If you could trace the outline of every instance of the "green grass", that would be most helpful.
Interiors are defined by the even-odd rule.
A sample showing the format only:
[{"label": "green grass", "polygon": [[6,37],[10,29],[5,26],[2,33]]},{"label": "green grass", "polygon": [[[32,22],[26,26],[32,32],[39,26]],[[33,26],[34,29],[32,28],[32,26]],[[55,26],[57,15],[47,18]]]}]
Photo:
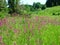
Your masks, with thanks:
[{"label": "green grass", "polygon": [[[44,28],[41,31],[43,33],[41,35],[43,41],[43,45],[60,45],[60,26],[57,25],[57,26],[51,25],[50,23],[49,25],[46,26],[46,28]],[[46,29],[47,28],[47,29]]]},{"label": "green grass", "polygon": [[4,18],[4,17],[8,16],[8,13],[4,11],[1,11],[0,14],[0,19]]},{"label": "green grass", "polygon": [[[16,45],[60,45],[60,25],[58,25],[60,21],[59,21],[60,19],[59,17],[52,17],[51,15],[49,18],[48,16],[40,16],[40,17],[39,16],[36,16],[31,18],[24,18],[24,17],[9,17],[9,18],[5,18],[2,20],[3,25],[2,26],[0,26],[0,36],[2,36],[2,42],[0,42],[0,43],[4,43],[5,45],[14,45],[16,43]],[[45,23],[44,21],[46,21]],[[47,21],[49,21],[48,23]],[[56,24],[55,22],[57,22]],[[2,44],[0,44],[0,45],[2,45]],[[54,22],[54,21],[56,21]],[[47,17],[47,18],[46,18]],[[49,19],[49,20],[48,19]],[[4,20],[5,20],[5,21]]]},{"label": "green grass", "polygon": [[43,15],[52,16],[54,12],[56,16],[57,14],[58,16],[58,12],[60,16],[60,6],[54,6],[56,7],[47,8],[44,10],[43,10],[32,12],[33,16],[35,14],[36,15],[40,15],[38,16]]}]

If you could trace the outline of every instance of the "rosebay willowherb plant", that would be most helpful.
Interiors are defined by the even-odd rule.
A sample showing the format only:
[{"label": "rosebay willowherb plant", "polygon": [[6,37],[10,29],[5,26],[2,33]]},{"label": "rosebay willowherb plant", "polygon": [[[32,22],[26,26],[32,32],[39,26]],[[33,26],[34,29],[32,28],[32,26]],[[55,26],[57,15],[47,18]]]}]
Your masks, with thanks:
[{"label": "rosebay willowherb plant", "polygon": [[[60,23],[60,19],[59,16],[55,17],[56,16],[36,16],[38,17],[34,16],[32,18],[18,17],[14,17],[4,18],[0,20],[1,23],[2,21],[3,26],[0,26],[0,42],[1,40],[3,44],[8,45],[53,45],[54,44],[55,45],[60,44],[59,42],[60,38],[59,39],[60,29],[60,24],[57,23]],[[36,23],[36,21],[37,21],[37,22]],[[8,42],[8,43],[7,44],[7,42]],[[1,43],[1,45],[2,45],[2,44]]]}]

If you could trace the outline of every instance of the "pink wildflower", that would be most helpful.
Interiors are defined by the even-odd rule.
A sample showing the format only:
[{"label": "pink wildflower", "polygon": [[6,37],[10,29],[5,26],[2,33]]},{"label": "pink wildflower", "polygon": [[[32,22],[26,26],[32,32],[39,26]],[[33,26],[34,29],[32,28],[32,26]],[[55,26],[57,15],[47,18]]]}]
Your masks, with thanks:
[{"label": "pink wildflower", "polygon": [[2,41],[2,36],[0,36],[0,41]]},{"label": "pink wildflower", "polygon": [[41,24],[42,25],[46,25],[47,22],[46,21],[42,21]]},{"label": "pink wildflower", "polygon": [[3,24],[1,20],[0,21],[0,26],[4,25]]},{"label": "pink wildflower", "polygon": [[34,29],[34,25],[35,26],[33,22],[32,27],[32,29]]},{"label": "pink wildflower", "polygon": [[7,24],[7,19],[5,18],[2,20],[4,24]]},{"label": "pink wildflower", "polygon": [[40,17],[36,16],[36,22],[40,19],[38,18]]},{"label": "pink wildflower", "polygon": [[39,23],[38,28],[39,31],[41,27]]},{"label": "pink wildflower", "polygon": [[30,28],[30,23],[28,21],[28,28]]},{"label": "pink wildflower", "polygon": [[27,31],[26,27],[24,27],[24,33],[28,32]]},{"label": "pink wildflower", "polygon": [[15,33],[17,33],[19,31],[15,29],[14,32]]}]

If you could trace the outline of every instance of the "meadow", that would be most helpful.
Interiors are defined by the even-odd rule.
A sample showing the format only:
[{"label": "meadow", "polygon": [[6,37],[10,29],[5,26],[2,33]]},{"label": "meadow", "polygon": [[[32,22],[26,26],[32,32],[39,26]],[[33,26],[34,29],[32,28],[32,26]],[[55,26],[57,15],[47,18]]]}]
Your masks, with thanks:
[{"label": "meadow", "polygon": [[[30,18],[23,16],[25,17],[21,16],[9,17],[7,17],[0,19],[0,45],[60,45],[60,16],[56,15],[58,14],[53,15],[51,15],[57,11],[59,14],[59,8],[60,6],[56,7],[54,7],[49,9],[49,11],[48,12],[45,10],[48,10],[48,9],[43,10],[43,12],[42,10],[40,16],[39,13],[35,14],[33,13],[31,17]],[[53,11],[54,9],[56,11]],[[50,11],[51,9],[52,11]]]},{"label": "meadow", "polygon": [[36,15],[41,16],[39,15],[47,16],[45,15],[49,16],[53,16],[51,15],[57,16],[55,15],[60,15],[60,6],[56,6],[48,8],[47,8],[43,10],[39,10],[31,13],[34,15]]}]

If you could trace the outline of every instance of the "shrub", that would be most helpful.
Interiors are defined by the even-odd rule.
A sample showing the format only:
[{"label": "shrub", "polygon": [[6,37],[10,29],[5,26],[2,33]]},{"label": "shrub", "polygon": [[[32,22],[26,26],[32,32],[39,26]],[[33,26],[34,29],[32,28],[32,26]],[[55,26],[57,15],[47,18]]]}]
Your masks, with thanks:
[{"label": "shrub", "polygon": [[52,14],[55,15],[55,13]]},{"label": "shrub", "polygon": [[41,8],[42,10],[46,9],[46,6],[44,5],[43,4]]},{"label": "shrub", "polygon": [[54,15],[60,15],[60,13],[58,12],[54,13],[52,14]]},{"label": "shrub", "polygon": [[57,14],[60,15],[60,13]]}]

